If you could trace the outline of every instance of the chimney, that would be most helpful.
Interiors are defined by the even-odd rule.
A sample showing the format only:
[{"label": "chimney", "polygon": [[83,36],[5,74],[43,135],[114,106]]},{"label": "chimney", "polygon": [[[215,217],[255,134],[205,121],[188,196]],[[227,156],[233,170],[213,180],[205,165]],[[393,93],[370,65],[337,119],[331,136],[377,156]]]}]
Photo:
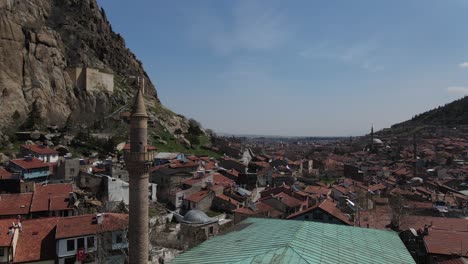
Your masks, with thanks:
[{"label": "chimney", "polygon": [[102,213],[98,213],[96,216],[97,222],[97,224],[102,224],[102,223],[104,219],[104,215]]}]

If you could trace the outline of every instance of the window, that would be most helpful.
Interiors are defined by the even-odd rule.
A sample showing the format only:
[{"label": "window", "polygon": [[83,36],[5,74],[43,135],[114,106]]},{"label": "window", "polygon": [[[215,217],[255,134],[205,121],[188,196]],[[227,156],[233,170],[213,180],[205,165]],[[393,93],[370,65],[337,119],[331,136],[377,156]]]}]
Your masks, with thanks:
[{"label": "window", "polygon": [[85,248],[85,242],[84,238],[78,238],[77,241],[77,247],[78,249],[82,249]]},{"label": "window", "polygon": [[75,249],[75,240],[73,239],[69,239],[71,240],[67,240],[67,251],[74,251]]},{"label": "window", "polygon": [[210,227],[209,228],[209,234],[212,235],[213,235],[214,231],[214,227],[212,226]]},{"label": "window", "polygon": [[75,169],[74,168],[70,168],[70,174],[74,174],[75,173]]},{"label": "window", "polygon": [[85,178],[85,183],[88,184],[89,184],[89,178]]},{"label": "window", "polygon": [[87,237],[87,248],[94,248],[95,246],[95,242],[94,237]]},{"label": "window", "polygon": [[115,243],[119,244],[122,243],[123,243],[123,236],[122,232],[117,232],[119,233],[115,233]]},{"label": "window", "polygon": [[305,220],[309,220],[309,215],[305,215]]},{"label": "window", "polygon": [[4,256],[5,254],[5,248],[0,248],[0,256]]}]

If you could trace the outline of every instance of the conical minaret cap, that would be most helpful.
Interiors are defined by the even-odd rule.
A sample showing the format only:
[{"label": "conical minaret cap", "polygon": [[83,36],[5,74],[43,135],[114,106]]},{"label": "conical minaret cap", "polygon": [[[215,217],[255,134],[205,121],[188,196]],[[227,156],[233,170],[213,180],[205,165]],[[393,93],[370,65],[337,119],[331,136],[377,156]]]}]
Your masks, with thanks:
[{"label": "conical minaret cap", "polygon": [[143,96],[143,93],[141,88],[139,88],[135,97],[135,99],[132,111],[132,116],[135,116],[148,117],[146,110],[145,104]]}]

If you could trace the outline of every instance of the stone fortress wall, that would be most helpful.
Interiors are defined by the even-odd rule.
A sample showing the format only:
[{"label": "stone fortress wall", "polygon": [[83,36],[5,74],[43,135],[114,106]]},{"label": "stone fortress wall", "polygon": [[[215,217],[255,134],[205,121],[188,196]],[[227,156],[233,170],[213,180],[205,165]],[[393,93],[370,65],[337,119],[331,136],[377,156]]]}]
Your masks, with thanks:
[{"label": "stone fortress wall", "polygon": [[81,89],[89,92],[96,91],[106,91],[113,94],[114,88],[114,74],[105,72],[99,69],[84,67],[71,67],[66,69],[67,73],[76,86]]}]

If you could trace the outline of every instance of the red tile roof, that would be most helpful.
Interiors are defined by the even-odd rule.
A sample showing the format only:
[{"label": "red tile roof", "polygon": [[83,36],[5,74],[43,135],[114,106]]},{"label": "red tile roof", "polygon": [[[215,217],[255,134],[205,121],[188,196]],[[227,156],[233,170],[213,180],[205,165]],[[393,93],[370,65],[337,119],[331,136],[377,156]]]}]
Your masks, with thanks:
[{"label": "red tile roof", "polygon": [[430,230],[428,235],[424,236],[424,240],[428,254],[432,254],[451,255],[468,256],[468,232],[461,232],[438,230]]},{"label": "red tile roof", "polygon": [[429,225],[431,230],[443,230],[448,231],[467,232],[468,235],[468,219],[460,218],[447,218],[443,217],[421,216],[406,216],[403,220],[400,229],[405,230],[409,228],[419,229],[420,228],[424,228],[424,225]]},{"label": "red tile roof", "polygon": [[295,198],[290,196],[287,194],[283,192],[281,192],[277,194],[276,193],[275,197],[279,197],[282,199],[279,201],[289,207],[297,207],[301,205],[302,203],[303,202]]},{"label": "red tile roof", "polygon": [[22,229],[17,243],[14,261],[16,262],[29,262],[43,260],[54,260],[56,255],[56,250],[54,235],[54,230],[60,218],[42,218],[38,219],[26,220],[22,222]]},{"label": "red tile roof", "polygon": [[95,234],[103,232],[113,231],[120,230],[124,229],[128,227],[128,214],[105,213],[102,214],[104,218],[102,224],[97,224],[96,220],[96,215],[86,215],[76,216],[61,218],[57,226],[55,238],[60,239]]},{"label": "red tile roof", "polygon": [[314,194],[323,195],[327,195],[330,191],[330,189],[322,186],[307,186],[304,190],[304,192]]},{"label": "red tile roof", "polygon": [[9,161],[15,164],[24,169],[45,168],[49,169],[49,164],[45,163],[42,161],[36,158],[32,158],[31,160],[21,159],[13,159]]},{"label": "red tile roof", "polygon": [[21,148],[26,149],[37,154],[44,155],[59,154],[59,152],[46,146],[42,145],[33,144],[31,145],[22,145]]},{"label": "red tile roof", "polygon": [[215,173],[213,176],[213,183],[216,185],[230,186],[234,186],[235,184],[236,183],[232,180],[218,173]]},{"label": "red tile roof", "polygon": [[324,201],[319,204],[302,211],[294,213],[294,214],[288,216],[287,219],[292,219],[303,214],[311,212],[315,210],[320,209],[325,212],[333,216],[342,222],[349,225],[353,225],[354,224],[349,221],[348,217],[345,216],[343,212],[337,208],[335,203],[330,200],[326,199]]},{"label": "red tile roof", "polygon": [[68,198],[70,192],[73,192],[73,188],[72,184],[48,184],[46,185],[36,184],[31,206],[31,212],[49,211],[49,193],[50,195],[50,211],[63,210],[70,209]]},{"label": "red tile roof", "polygon": [[33,193],[19,193],[15,194],[0,194],[0,215],[6,216],[9,215],[25,215],[29,214]]},{"label": "red tile roof", "polygon": [[232,198],[227,196],[224,194],[221,194],[217,195],[217,197],[236,206],[240,205],[240,202],[239,202]]},{"label": "red tile roof", "polygon": [[0,179],[10,179],[14,178],[12,177],[12,173],[11,173],[7,171],[3,168],[0,168]]},{"label": "red tile roof", "polygon": [[8,232],[14,221],[16,224],[16,219],[1,219],[0,222],[0,247],[6,247],[11,245],[12,240],[13,236],[12,235],[8,235]]},{"label": "red tile roof", "polygon": [[203,190],[196,192],[189,196],[184,199],[196,203],[199,202],[208,196],[210,192],[210,190]]}]

